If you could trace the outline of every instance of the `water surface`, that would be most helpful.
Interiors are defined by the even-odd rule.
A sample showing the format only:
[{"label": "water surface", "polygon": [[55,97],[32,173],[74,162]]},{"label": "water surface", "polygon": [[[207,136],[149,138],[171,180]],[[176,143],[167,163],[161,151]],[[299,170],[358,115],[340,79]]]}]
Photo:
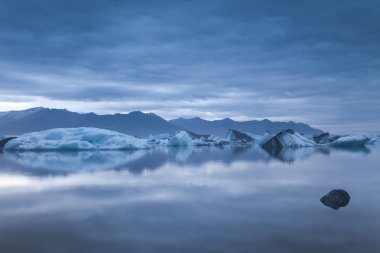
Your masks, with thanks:
[{"label": "water surface", "polygon": [[[230,147],[218,148],[173,148],[131,152],[115,151],[91,152],[8,152],[0,154],[0,253],[47,252],[182,252],[287,252],[291,253],[334,252],[380,252],[380,200],[380,149],[374,145],[367,148],[345,150],[308,148],[265,151],[259,148]],[[351,200],[347,206],[334,210],[322,204],[319,199],[333,189],[344,189],[350,194]]]}]

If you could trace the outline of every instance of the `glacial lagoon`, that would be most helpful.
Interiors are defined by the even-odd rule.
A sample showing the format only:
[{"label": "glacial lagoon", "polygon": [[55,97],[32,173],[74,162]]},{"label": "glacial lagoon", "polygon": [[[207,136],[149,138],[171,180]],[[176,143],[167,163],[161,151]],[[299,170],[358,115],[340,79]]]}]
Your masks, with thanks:
[{"label": "glacial lagoon", "polygon": [[[258,147],[244,147],[240,146],[164,148],[133,151],[29,152],[0,152],[0,252],[14,253],[75,252],[182,252],[229,252],[284,252],[288,253],[339,252],[380,252],[380,183],[380,147],[378,144],[356,149],[304,148],[266,151]],[[350,202],[336,210],[323,204],[320,199],[334,189],[343,189],[350,195]]]}]

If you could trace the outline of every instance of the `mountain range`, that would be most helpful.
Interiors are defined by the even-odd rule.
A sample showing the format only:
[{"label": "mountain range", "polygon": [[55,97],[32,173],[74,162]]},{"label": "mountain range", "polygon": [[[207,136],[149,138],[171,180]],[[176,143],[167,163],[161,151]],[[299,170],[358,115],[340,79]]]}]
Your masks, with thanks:
[{"label": "mountain range", "polygon": [[277,133],[285,129],[293,129],[298,132],[304,134],[318,134],[323,132],[304,123],[296,123],[292,121],[286,122],[273,122],[267,119],[259,121],[258,120],[244,121],[243,122],[237,121],[227,118],[220,120],[209,121],[198,117],[194,118],[188,119],[181,118],[170,120],[169,122],[177,126],[199,134],[211,133],[215,135],[221,136],[225,136],[228,130],[228,129],[232,129],[237,130],[242,132],[246,132],[256,134],[263,134],[266,132]]},{"label": "mountain range", "polygon": [[273,122],[268,120],[258,121],[254,120],[250,121],[241,122],[228,119],[210,121],[199,118],[186,119],[180,118],[168,121],[153,113],[145,113],[138,111],[131,112],[127,114],[100,115],[93,113],[82,113],[72,112],[65,109],[53,109],[40,107],[19,111],[0,112],[0,135],[18,135],[30,132],[39,131],[55,128],[84,127],[93,127],[111,130],[131,135],[145,138],[151,134],[154,135],[164,133],[169,133],[181,130],[187,130],[199,134],[212,134],[224,137],[226,136],[228,129],[235,129],[244,132],[248,132],[256,134],[261,134],[267,131],[274,132],[278,132],[284,129],[291,128],[303,134],[318,134],[323,132],[321,130],[313,128],[306,124],[290,122]]},{"label": "mountain range", "polygon": [[65,109],[33,108],[22,111],[13,111],[0,113],[0,135],[17,135],[29,132],[40,131],[55,128],[88,127],[93,127],[111,130],[136,136],[142,137],[146,137],[150,134],[157,134],[177,131],[183,129],[170,123],[153,113],[145,113],[138,111],[131,112],[127,114],[101,115],[93,113],[78,113],[69,111]]}]

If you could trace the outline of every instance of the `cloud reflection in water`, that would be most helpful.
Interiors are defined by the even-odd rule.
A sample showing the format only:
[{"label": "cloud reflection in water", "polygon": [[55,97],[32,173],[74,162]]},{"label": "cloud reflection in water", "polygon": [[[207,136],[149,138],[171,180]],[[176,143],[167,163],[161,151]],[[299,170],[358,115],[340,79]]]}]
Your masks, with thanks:
[{"label": "cloud reflection in water", "polygon": [[[196,148],[186,150],[180,149],[167,149],[128,153],[124,152],[86,153],[0,153],[0,223],[1,248],[8,252],[189,252],[305,252],[297,249],[314,249],[318,252],[368,252],[372,249],[380,249],[377,237],[380,225],[379,220],[380,206],[376,200],[377,196],[371,193],[378,191],[379,171],[375,168],[379,163],[379,150],[364,155],[332,149],[329,156],[318,152],[291,163],[285,163],[268,155],[264,150],[225,147],[224,149]],[[355,200],[337,215],[320,204],[319,198],[333,187],[346,188]],[[68,167],[55,166],[64,161]]]}]

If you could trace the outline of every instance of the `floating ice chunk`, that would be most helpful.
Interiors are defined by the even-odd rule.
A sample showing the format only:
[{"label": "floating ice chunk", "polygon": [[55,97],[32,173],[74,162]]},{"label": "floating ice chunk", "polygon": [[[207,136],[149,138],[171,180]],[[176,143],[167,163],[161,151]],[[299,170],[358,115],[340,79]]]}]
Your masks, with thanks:
[{"label": "floating ice chunk", "polygon": [[192,146],[203,145],[207,145],[203,140],[199,139],[197,139],[188,132],[186,131],[179,131],[172,137],[170,139],[167,145],[170,146]]},{"label": "floating ice chunk", "polygon": [[263,148],[268,149],[276,148],[291,147],[310,147],[317,146],[317,144],[313,141],[308,139],[296,132],[290,129],[282,131],[271,138],[262,145]]},{"label": "floating ice chunk", "polygon": [[168,143],[169,146],[187,146],[191,145],[193,140],[192,139],[189,134],[185,131],[179,131],[172,137],[170,139]]},{"label": "floating ice chunk", "polygon": [[371,140],[368,136],[364,135],[347,135],[349,136],[345,136],[341,137],[334,141],[328,144],[331,146],[352,147],[359,146],[364,146],[364,145],[369,143]]},{"label": "floating ice chunk", "polygon": [[8,137],[4,136],[6,137],[0,137],[0,151],[2,151],[7,142],[8,142],[13,139],[17,137]]},{"label": "floating ice chunk", "polygon": [[157,135],[154,136],[150,135],[149,134],[148,141],[147,139],[149,145],[152,146],[167,146],[170,139],[172,135],[170,134],[161,134]]},{"label": "floating ice chunk", "polygon": [[261,146],[262,145],[268,141],[272,138],[274,137],[274,135],[270,133],[265,133],[264,135],[260,136],[257,140],[257,144]]},{"label": "floating ice chunk", "polygon": [[314,141],[310,140],[296,132],[292,133],[294,134],[285,134],[283,137],[284,143],[286,147],[311,147],[316,146],[316,143]]},{"label": "floating ice chunk", "polygon": [[313,136],[313,140],[318,144],[328,144],[332,142],[333,142],[343,136],[337,135],[333,135],[327,132],[317,135]]},{"label": "floating ice chunk", "polygon": [[198,135],[194,133],[186,131],[179,131],[174,134],[168,141],[166,145],[169,146],[182,146],[180,147],[187,146],[203,146],[222,145],[227,144],[228,142],[218,137],[211,135]]},{"label": "floating ice chunk", "polygon": [[233,129],[228,129],[227,138],[228,141],[237,144],[244,144],[253,143],[254,139],[249,135]]},{"label": "floating ice chunk", "polygon": [[365,134],[370,140],[369,139],[368,144],[373,144],[380,141],[380,137],[379,135],[369,134]]},{"label": "floating ice chunk", "polygon": [[142,139],[138,139],[134,137],[116,132],[108,130],[93,128],[82,127],[80,128],[60,128],[25,134],[8,142],[3,149],[8,150],[127,150],[146,149],[148,148],[147,141]]},{"label": "floating ice chunk", "polygon": [[219,136],[210,135],[206,140],[206,141],[214,144],[215,145],[222,145],[229,144],[229,141],[225,139],[218,137]]}]

